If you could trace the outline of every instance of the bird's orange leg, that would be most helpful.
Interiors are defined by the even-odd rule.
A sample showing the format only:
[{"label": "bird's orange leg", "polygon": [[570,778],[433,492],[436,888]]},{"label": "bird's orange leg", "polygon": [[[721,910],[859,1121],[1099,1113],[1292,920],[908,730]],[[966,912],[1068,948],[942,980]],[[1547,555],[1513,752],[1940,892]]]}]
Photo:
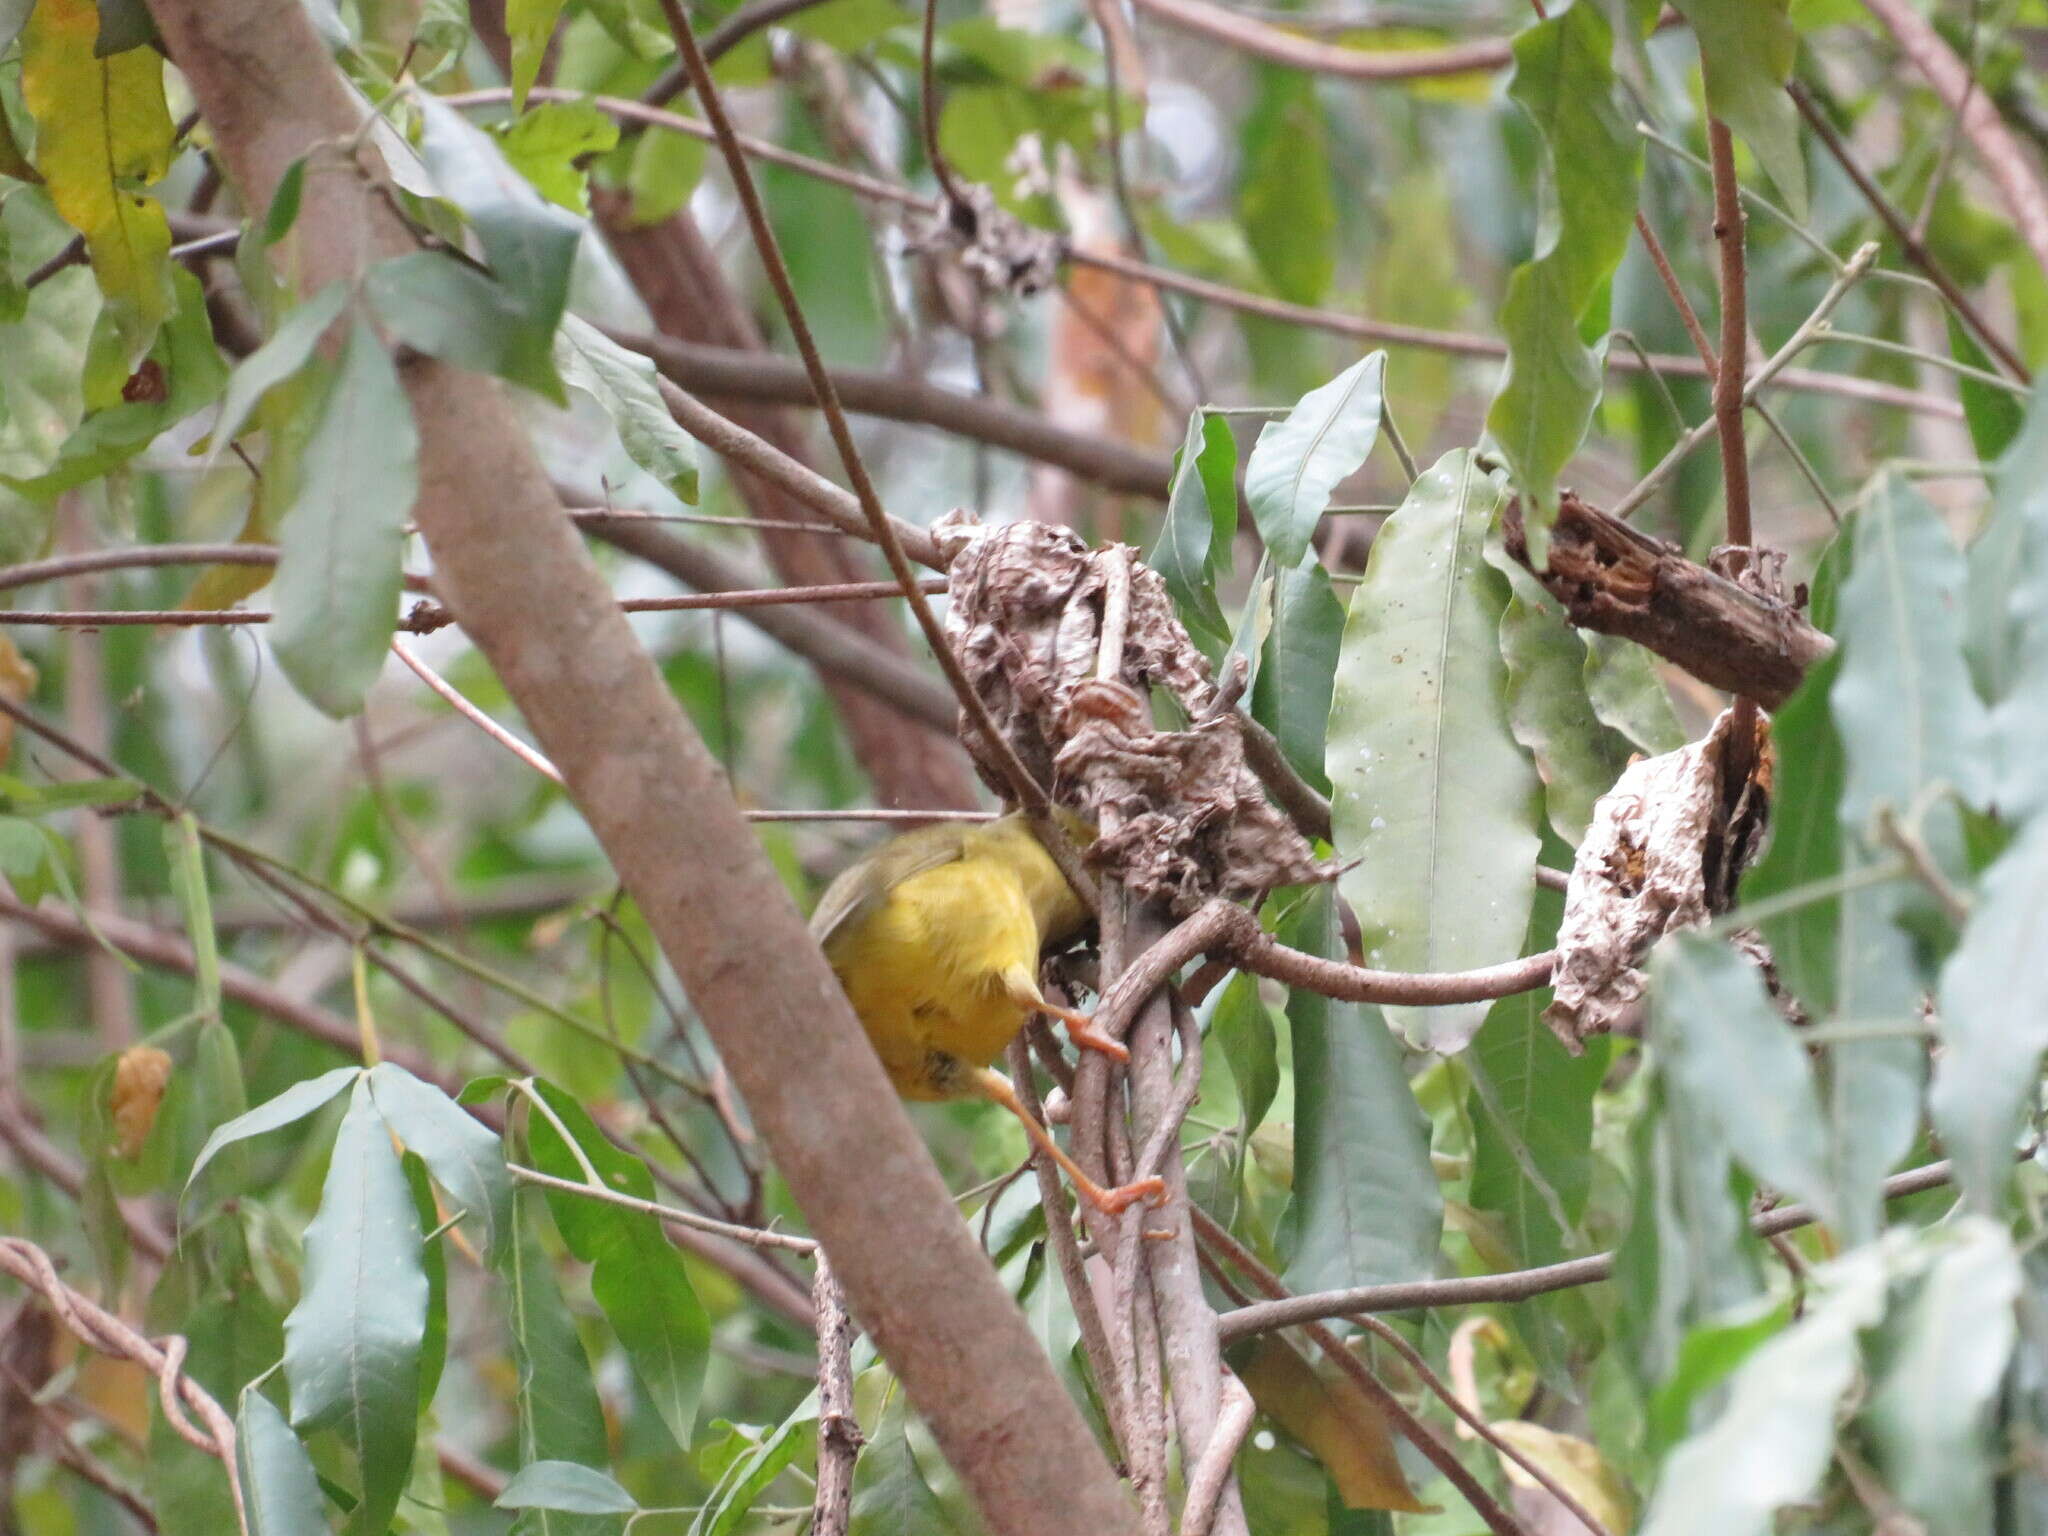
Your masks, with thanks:
[{"label": "bird's orange leg", "polygon": [[1092,1049],[1120,1063],[1129,1062],[1129,1050],[1120,1042],[1096,1028],[1089,1014],[1046,1001],[1028,972],[1013,971],[1004,978],[1011,997],[1023,1008],[1058,1019],[1066,1026],[1069,1036],[1077,1047]]},{"label": "bird's orange leg", "polygon": [[1003,1106],[1018,1118],[1033,1143],[1048,1154],[1066,1174],[1080,1196],[1108,1216],[1117,1216],[1141,1199],[1156,1206],[1165,1199],[1166,1189],[1163,1179],[1155,1176],[1113,1189],[1105,1189],[1088,1177],[1022,1103],[1009,1079],[991,1069],[981,1069],[973,1079],[973,1089],[982,1096]]}]

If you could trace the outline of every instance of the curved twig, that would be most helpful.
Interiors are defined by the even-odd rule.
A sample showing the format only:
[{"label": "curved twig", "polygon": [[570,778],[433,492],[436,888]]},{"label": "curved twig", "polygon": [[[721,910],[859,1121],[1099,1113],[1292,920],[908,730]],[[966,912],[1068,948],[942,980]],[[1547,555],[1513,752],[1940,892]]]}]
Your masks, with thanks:
[{"label": "curved twig", "polygon": [[[246,1536],[249,1530],[236,1456],[236,1437],[233,1422],[217,1401],[182,1370],[187,1344],[180,1335],[152,1341],[63,1282],[46,1252],[24,1238],[0,1237],[0,1268],[42,1297],[61,1325],[81,1342],[102,1353],[133,1361],[157,1378],[164,1419],[178,1436],[223,1464],[240,1530]],[[199,1423],[186,1416],[188,1407]]]}]

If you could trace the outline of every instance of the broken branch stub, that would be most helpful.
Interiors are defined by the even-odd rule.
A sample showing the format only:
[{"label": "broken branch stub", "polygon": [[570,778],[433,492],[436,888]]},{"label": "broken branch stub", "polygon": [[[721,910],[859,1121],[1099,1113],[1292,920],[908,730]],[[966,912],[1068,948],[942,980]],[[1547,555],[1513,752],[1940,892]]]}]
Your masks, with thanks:
[{"label": "broken branch stub", "polygon": [[[955,517],[933,531],[950,550],[948,630],[970,681],[1022,761],[1058,801],[1090,814],[1103,833],[1086,854],[1090,865],[1113,871],[1135,897],[1164,901],[1181,916],[1215,896],[1239,902],[1269,888],[1327,880],[1332,875],[1247,766],[1237,712],[1213,710],[1219,696],[1206,658],[1195,648],[1175,614],[1163,580],[1126,547],[1094,550],[1070,530],[1027,521],[981,530]],[[1129,600],[1117,677],[1096,678],[1110,559],[1128,562]],[[1155,689],[1174,698],[1190,723],[1184,730],[1154,730],[1146,704]],[[986,783],[1002,792],[986,747],[965,730],[962,737]]]},{"label": "broken branch stub", "polygon": [[1531,564],[1518,502],[1504,513],[1503,532],[1506,550],[1538,577],[1578,627],[1635,641],[1715,688],[1757,699],[1765,708],[1780,708],[1813,665],[1834,649],[1832,639],[1814,627],[1765,579],[1737,579],[1689,560],[1677,546],[1647,535],[1566,491],[1561,498],[1545,569]]},{"label": "broken branch stub", "polygon": [[[1741,873],[1760,846],[1767,823],[1771,764],[1767,719],[1757,714],[1754,752],[1731,755],[1736,710],[1722,712],[1706,737],[1674,752],[1633,762],[1596,806],[1591,827],[1579,847],[1568,885],[1553,982],[1555,997],[1543,1020],[1575,1056],[1591,1034],[1637,1032],[1641,1025],[1646,975],[1639,965],[1664,932],[1704,924],[1734,906]],[[1753,771],[1738,782],[1728,782],[1732,756],[1754,763]],[[1737,943],[1770,970],[1759,939],[1739,935]]]}]

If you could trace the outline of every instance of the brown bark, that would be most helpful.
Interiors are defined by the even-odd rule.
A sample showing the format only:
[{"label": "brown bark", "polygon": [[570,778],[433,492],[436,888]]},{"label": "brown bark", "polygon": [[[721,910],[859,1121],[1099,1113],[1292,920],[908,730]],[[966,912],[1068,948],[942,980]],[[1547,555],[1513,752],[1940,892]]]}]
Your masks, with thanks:
[{"label": "brown bark", "polygon": [[[421,439],[419,525],[434,555],[437,585],[554,762],[688,992],[793,1194],[828,1251],[849,1299],[997,1533],[1088,1536],[1131,1530],[1131,1508],[1019,1311],[972,1240],[801,918],[723,784],[723,774],[672,698],[552,494],[528,439],[494,381],[411,357],[401,367]],[[302,8],[259,0],[150,0],[161,36],[192,89],[246,207],[265,207],[291,162],[353,141],[362,108],[341,81]],[[412,242],[370,180],[319,168],[306,178],[303,210],[283,255],[314,286]]]},{"label": "brown bark", "polygon": [[[1762,596],[1686,558],[1677,547],[1636,530],[1566,492],[1551,537],[1548,570],[1533,570],[1577,626],[1635,641],[1713,687],[1754,698],[1769,709],[1779,708],[1797,687],[1809,668],[1830,653],[1834,642],[1786,604]],[[1504,529],[1509,552],[1526,566],[1530,564],[1518,508],[1509,510]]]},{"label": "brown bark", "polygon": [[[851,412],[933,428],[1058,467],[1105,490],[1165,501],[1172,475],[1171,455],[1065,427],[1033,412],[910,377],[869,369],[835,367],[830,371],[844,407]],[[614,339],[651,357],[667,378],[693,393],[722,402],[763,401],[814,409],[815,395],[801,363],[792,358],[615,331]]]}]

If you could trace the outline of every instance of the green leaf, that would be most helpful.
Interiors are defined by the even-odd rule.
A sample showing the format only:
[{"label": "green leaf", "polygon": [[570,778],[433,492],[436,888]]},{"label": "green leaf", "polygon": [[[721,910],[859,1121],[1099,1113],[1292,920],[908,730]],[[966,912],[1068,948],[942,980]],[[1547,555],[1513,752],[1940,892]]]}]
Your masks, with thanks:
[{"label": "green leaf", "polygon": [[103,476],[131,460],[166,430],[216,400],[227,378],[227,368],[214,341],[200,281],[190,272],[179,268],[170,281],[177,305],[149,348],[148,364],[161,372],[162,398],[115,401],[90,413],[62,443],[54,462],[38,476],[8,482],[21,495],[44,500]]},{"label": "green leaf", "polygon": [[1239,971],[1224,987],[1211,1018],[1210,1028],[1219,1041],[1238,1094],[1243,1132],[1247,1137],[1260,1126],[1276,1094],[1279,1082],[1276,1034],[1270,1010],[1260,996],[1257,976]]},{"label": "green leaf", "polygon": [[1946,784],[1975,804],[1987,799],[1985,760],[1986,717],[1962,657],[1964,561],[1937,512],[1902,479],[1888,475],[1881,480],[1854,524],[1851,566],[1841,589],[1837,630],[1842,662],[1829,699],[1846,758],[1841,813],[1846,828],[1867,829],[1880,806],[1887,805],[1903,819],[1920,807],[1922,793]]},{"label": "green leaf", "polygon": [[1536,578],[1489,540],[1486,559],[1507,578],[1512,594],[1500,620],[1500,650],[1507,669],[1506,699],[1512,732],[1534,759],[1544,787],[1545,804],[1551,827],[1566,841],[1576,846],[1590,824],[1594,804],[1614,783],[1634,752],[1631,741],[1599,720],[1588,690],[1587,678],[1592,659],[1583,640]]},{"label": "green leaf", "polygon": [[99,23],[99,32],[94,44],[95,57],[105,58],[160,41],[152,18],[143,0],[95,0]]},{"label": "green leaf", "polygon": [[36,818],[79,808],[96,808],[131,803],[143,795],[145,787],[137,780],[125,778],[104,778],[35,785],[0,774],[0,802],[8,811]]},{"label": "green leaf", "polygon": [[642,131],[634,145],[624,184],[632,199],[628,222],[640,229],[663,222],[686,208],[703,174],[709,147],[702,139],[651,124]]},{"label": "green leaf", "polygon": [[372,312],[396,340],[457,367],[495,375],[527,387],[559,406],[568,401],[554,362],[552,337],[531,322],[508,289],[442,252],[414,251],[376,263],[364,275],[364,290]]},{"label": "green leaf", "polygon": [[1198,409],[1191,413],[1183,444],[1177,455],[1163,524],[1146,561],[1165,581],[1184,622],[1196,631],[1217,637],[1227,636],[1228,628],[1217,599],[1214,577],[1219,561],[1227,568],[1236,522],[1236,446],[1228,420]]},{"label": "green leaf", "polygon": [[1753,1352],[1731,1377],[1725,1406],[1713,1423],[1681,1444],[1667,1460],[1640,1533],[1651,1536],[1766,1536],[1778,1508],[1806,1499],[1818,1483],[1833,1453],[1835,1409],[1855,1378],[1859,1361],[1856,1335],[1877,1322],[1884,1310],[1887,1277],[1886,1256],[1878,1247],[1866,1247],[1815,1272],[1806,1315]]},{"label": "green leaf", "polygon": [[1652,1041],[1669,1091],[1714,1125],[1740,1162],[1762,1183],[1812,1205],[1825,1222],[1836,1222],[1838,1206],[1824,1127],[1807,1052],[1784,1017],[1773,1006],[1755,964],[1722,942],[1694,933],[1672,933],[1659,944],[1652,959]]},{"label": "green leaf", "polygon": [[[1338,668],[1327,755],[1337,856],[1358,863],[1343,877],[1342,890],[1358,916],[1369,966],[1436,973],[1496,963],[1516,957],[1528,924],[1537,850],[1535,774],[1508,726],[1498,632],[1508,595],[1505,580],[1483,561],[1482,546],[1502,493],[1462,450],[1423,473],[1374,541],[1366,576],[1354,594]],[[1414,1043],[1440,1049],[1458,1048],[1481,1026],[1487,1003],[1431,1009],[1388,1009],[1388,1018]]]},{"label": "green leaf", "polygon": [[698,488],[694,443],[675,423],[661,398],[654,366],[647,358],[624,349],[578,317],[565,315],[555,345],[555,360],[567,384],[588,394],[609,416],[629,457],[688,505],[696,504]]},{"label": "green leaf", "polygon": [[1257,94],[1242,131],[1242,158],[1238,181],[1238,212],[1245,239],[1275,292],[1293,303],[1311,305],[1322,303],[1335,270],[1334,240],[1339,223],[1326,120],[1312,76],[1270,65],[1257,65]]},{"label": "green leaf", "polygon": [[418,488],[418,435],[396,369],[369,322],[359,317],[351,327],[337,371],[305,451],[297,494],[279,532],[280,555],[272,585],[276,614],[268,635],[283,671],[301,694],[335,719],[354,714],[383,666],[397,618],[406,530]]},{"label": "green leaf", "polygon": [[220,1012],[221,994],[219,959],[203,853],[196,820],[186,811],[164,825],[164,843],[173,891],[179,902],[193,950],[196,1011],[217,1018]]},{"label": "green leaf", "polygon": [[498,144],[508,163],[551,202],[583,217],[589,216],[587,171],[576,162],[612,150],[619,138],[617,123],[591,102],[545,102],[528,110],[498,133]]},{"label": "green leaf", "polygon": [[[244,1386],[276,1365],[282,1342],[279,1316],[257,1279],[247,1243],[235,1222],[218,1222],[185,1237],[170,1258],[149,1298],[144,1327],[152,1335],[180,1334],[189,1344],[183,1371],[223,1404],[234,1402]],[[232,1532],[237,1525],[221,1463],[186,1443],[165,1420],[152,1392],[147,1493],[162,1530],[169,1532]]]},{"label": "green leaf", "polygon": [[1283,419],[1266,423],[1247,464],[1245,490],[1253,518],[1277,568],[1287,570],[1300,566],[1335,487],[1362,465],[1376,441],[1383,408],[1384,352],[1374,352],[1302,398]]},{"label": "green leaf", "polygon": [[481,1232],[486,1261],[494,1263],[508,1232],[512,1187],[498,1136],[461,1108],[441,1090],[389,1061],[379,1063],[368,1072],[368,1084],[378,1109],[408,1149],[418,1154],[443,1188]]},{"label": "green leaf", "polygon": [[1973,673],[1990,705],[1988,732],[1996,805],[2003,815],[2026,818],[2048,803],[2048,708],[2048,508],[2048,391],[2038,387],[2029,402],[2025,425],[1995,469],[1992,512],[1968,552],[1967,641]]},{"label": "green leaf", "polygon": [[1623,1334],[1634,1349],[1639,1377],[1652,1381],[1666,1379],[1676,1367],[1686,1327],[1750,1302],[1760,1289],[1744,1212],[1730,1196],[1733,1157],[1716,1124],[1689,1104],[1666,1093],[1660,1076],[1652,1074],[1649,1103],[1634,1130],[1634,1194],[1629,1228],[1617,1256],[1616,1277]]},{"label": "green leaf", "polygon": [[1601,356],[1582,339],[1582,324],[1604,332],[1606,319],[1592,314],[1626,247],[1635,213],[1642,143],[1617,101],[1610,26],[1600,5],[1578,4],[1522,31],[1514,41],[1516,68],[1509,94],[1532,119],[1542,139],[1545,182],[1534,257],[1514,270],[1501,308],[1501,326],[1508,348],[1508,367],[1487,418],[1522,495],[1531,556],[1539,566],[1547,560],[1548,532],[1558,498],[1558,477],[1585,437],[1601,392]]},{"label": "green leaf", "polygon": [[[678,1254],[654,1216],[598,1200],[550,1190],[547,1202],[566,1243],[575,1257],[593,1266],[591,1291],[614,1328],[639,1381],[681,1447],[689,1447],[709,1349],[709,1321]],[[645,1163],[615,1146],[597,1130],[584,1108],[552,1086],[541,1082],[536,1089],[610,1189],[645,1200],[654,1199],[653,1179]],[[558,1177],[583,1182],[582,1165],[546,1116],[533,1116],[527,1133],[537,1167]]]},{"label": "green leaf", "polygon": [[[420,1352],[418,1399],[423,1408],[433,1403],[446,1363],[448,1326],[446,1249],[438,1240],[422,1240],[421,1261],[428,1285],[426,1321]],[[423,1160],[413,1150],[405,1149],[400,1159],[422,1234],[437,1232],[443,1220],[431,1177]],[[416,1447],[414,1461],[419,1460]]]},{"label": "green leaf", "polygon": [[1324,762],[1334,680],[1346,615],[1343,604],[1335,597],[1328,573],[1318,561],[1309,557],[1298,569],[1277,571],[1273,591],[1273,618],[1252,692],[1252,715],[1273,732],[1290,762],[1311,786],[1327,790]]},{"label": "green leaf", "polygon": [[563,0],[507,0],[505,8],[505,29],[510,43],[512,100],[515,109],[523,109],[529,92],[537,76],[563,5]]},{"label": "green leaf", "polygon": [[1937,1249],[1916,1292],[1886,1323],[1889,1362],[1865,1409],[1887,1490],[1935,1536],[1969,1536],[1999,1528],[1993,1513],[1993,1465],[2006,1461],[2002,1433],[1994,1442],[1992,1416],[2018,1336],[2013,1307],[2021,1288],[2021,1269],[2010,1235],[2002,1226],[1978,1217],[1964,1217],[1949,1229],[1928,1234]]},{"label": "green leaf", "polygon": [[317,1111],[363,1074],[357,1066],[343,1066],[293,1085],[273,1098],[217,1128],[207,1140],[194,1162],[185,1186],[188,1193],[212,1159],[226,1147],[296,1122]]},{"label": "green leaf", "polygon": [[[1965,419],[1979,460],[1987,464],[1995,463],[2007,450],[2023,428],[2027,407],[2009,391],[1991,386],[1967,374],[1957,374],[1956,386],[1964,408]],[[1964,366],[1994,373],[1998,371],[1992,361],[1953,312],[1946,314],[1952,356]]]},{"label": "green leaf", "polygon": [[1539,1017],[1548,995],[1540,990],[1499,1000],[1469,1047],[1465,1059],[1474,1078],[1474,1161],[1470,1199],[1475,1208],[1501,1217],[1513,1254],[1525,1267],[1555,1262],[1567,1256],[1567,1240],[1583,1213],[1592,1182],[1593,1097],[1607,1068],[1603,1051],[1571,1057]]},{"label": "green leaf", "polygon": [[209,469],[240,431],[260,400],[270,389],[298,372],[312,356],[320,339],[339,316],[348,299],[348,288],[341,282],[330,283],[287,313],[267,340],[237,365],[228,383],[212,432],[206,464]]},{"label": "green leaf", "polygon": [[907,1434],[908,1411],[901,1392],[894,1396],[856,1465],[848,1536],[958,1536],[958,1528],[922,1472]]},{"label": "green leaf", "polygon": [[427,168],[443,195],[460,208],[477,232],[487,264],[517,300],[533,326],[551,336],[564,314],[570,277],[584,224],[572,213],[549,203],[507,163],[494,140],[436,97],[422,92],[414,97],[422,118],[421,150]]},{"label": "green leaf", "polygon": [[1654,756],[1683,747],[1687,739],[1656,666],[1656,657],[1640,644],[1610,636],[1582,633],[1580,637],[1586,648],[1585,687],[1594,713],[1601,723],[1635,744],[1646,755]]},{"label": "green leaf", "polygon": [[1789,16],[1790,0],[1672,0],[1691,27],[1699,48],[1708,110],[1747,142],[1795,217],[1805,218],[1807,187],[1797,111],[1785,90],[1797,56],[1798,34]]},{"label": "green leaf", "polygon": [[1943,968],[1938,994],[1943,1046],[1928,1099],[1932,1121],[1956,1165],[1958,1180],[1971,1207],[1995,1216],[2003,1213],[2011,1183],[2015,1145],[2027,1105],[2034,1101],[2042,1053],[2048,1049],[2048,973],[2040,963],[2048,947],[2048,817],[2036,816],[1985,875],[1960,943]]},{"label": "green leaf", "polygon": [[236,1454],[251,1536],[327,1536],[328,1529],[319,1485],[309,1456],[276,1407],[255,1387],[243,1390],[236,1415]]},{"label": "green leaf", "polygon": [[638,1511],[637,1501],[606,1473],[571,1461],[541,1460],[523,1466],[494,1501],[495,1507],[507,1509],[535,1508],[582,1514],[630,1514]]},{"label": "green leaf", "polygon": [[689,1529],[688,1536],[726,1536],[736,1529],[767,1486],[801,1454],[809,1453],[816,1435],[815,1403],[800,1408],[760,1442],[731,1462]]},{"label": "green leaf", "polygon": [[[1371,1006],[1334,1001],[1304,989],[1293,989],[1288,1004],[1296,1094],[1294,1201],[1290,1216],[1294,1240],[1284,1278],[1290,1290],[1301,1292],[1419,1278],[1432,1273],[1441,1236],[1442,1199],[1429,1156],[1429,1125],[1407,1083],[1400,1046]],[[1326,884],[1308,891],[1280,927],[1280,941],[1319,956],[1342,958],[1334,892]]]},{"label": "green leaf", "polygon": [[2020,428],[1993,469],[1991,509],[1967,550],[1968,602],[1965,620],[1966,647],[1981,693],[1992,707],[1995,737],[2005,734],[1998,709],[2011,695],[2029,655],[2029,631],[2048,608],[2040,594],[2048,567],[2048,464],[2048,389],[2037,387],[2028,399]]},{"label": "green leaf", "polygon": [[361,1498],[348,1524],[353,1536],[379,1536],[390,1519],[409,1476],[420,1408],[418,1389],[429,1289],[421,1261],[422,1232],[411,1192],[387,1128],[362,1081],[355,1088],[334,1145],[317,1213],[305,1231],[305,1269],[299,1301],[286,1318],[283,1369],[290,1390],[293,1426],[303,1432],[332,1425],[357,1456]]},{"label": "green leaf", "polygon": [[[501,1252],[500,1271],[506,1284],[508,1320],[518,1377],[515,1405],[521,1462],[568,1460],[601,1469],[610,1459],[605,1423],[586,1354],[538,1236],[540,1197],[537,1191],[516,1192],[510,1211],[510,1240]],[[535,1510],[521,1516],[513,1530],[545,1536],[613,1536],[623,1528],[623,1520]]]}]

